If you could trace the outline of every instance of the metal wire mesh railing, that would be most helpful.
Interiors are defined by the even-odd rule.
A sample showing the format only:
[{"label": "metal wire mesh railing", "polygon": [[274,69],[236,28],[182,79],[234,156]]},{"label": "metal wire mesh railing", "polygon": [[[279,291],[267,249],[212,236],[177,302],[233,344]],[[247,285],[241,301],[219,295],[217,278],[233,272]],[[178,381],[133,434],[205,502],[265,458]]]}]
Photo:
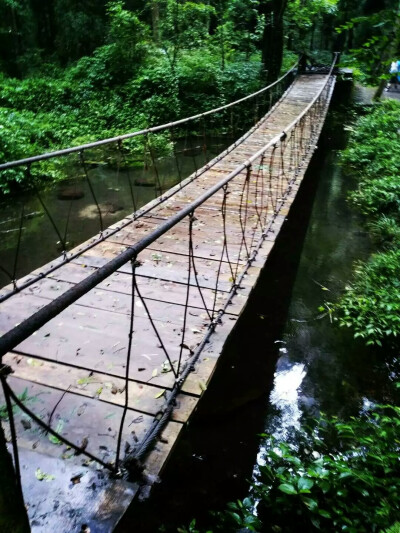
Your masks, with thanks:
[{"label": "metal wire mesh railing", "polygon": [[[58,289],[61,294],[4,334],[0,341],[0,353],[3,363],[0,374],[6,405],[7,419],[18,479],[21,475],[18,460],[18,439],[39,439],[45,434],[44,451],[55,442],[66,447],[66,453],[83,455],[116,475],[136,476],[141,473],[143,459],[153,447],[174,412],[185,382],[214,333],[229,313],[235,297],[240,292],[248,272],[265,240],[271,235],[275,221],[315,148],[334,86],[333,66],[318,94],[295,120],[256,153],[235,168],[221,180],[164,220],[151,231],[136,219],[129,227],[120,229],[115,238],[125,249],[75,285],[59,282]],[[34,384],[26,394],[19,378],[13,377],[9,364],[15,357],[22,368],[25,363],[21,361],[27,353],[32,353],[32,366],[56,363],[54,372],[63,378],[61,384],[47,372],[44,384],[49,390],[47,398],[29,402],[29,398],[38,397]],[[171,254],[168,239],[176,241],[175,261],[184,264],[183,273],[165,279],[156,254]],[[102,305],[102,295],[108,291],[116,291],[120,297],[112,303],[118,317],[102,325],[101,316],[108,311]],[[166,293],[169,283],[174,286],[171,298],[162,305],[153,298],[154,284],[160,284]],[[83,325],[73,330],[77,337],[68,344],[52,339],[68,337],[71,325],[78,315]],[[151,398],[156,408],[147,406],[143,391],[150,382],[160,392]],[[19,434],[21,416],[28,418],[32,435]],[[110,442],[104,450],[104,439],[99,439],[101,425],[105,427]],[[212,221],[204,228],[205,212],[213,212]],[[154,276],[148,260],[149,255],[159,268]],[[104,407],[111,405],[114,415],[110,417]],[[139,365],[134,357],[138,354],[145,356]],[[70,376],[72,385],[65,387],[66,379]],[[11,327],[15,318],[13,314],[9,319]],[[39,332],[39,339],[35,341],[34,332]],[[53,405],[50,412],[45,405]]]},{"label": "metal wire mesh railing", "polygon": [[[4,219],[0,221],[0,286],[11,284],[11,291],[0,296],[0,301],[35,281],[35,276],[23,280],[19,278],[50,261],[56,260],[37,274],[36,278],[82,253],[116,230],[108,227],[126,215],[135,220],[148,211],[138,209],[153,199],[155,203],[164,203],[176,190],[170,190],[177,183],[183,186],[203,173],[236,147],[251,133],[252,129],[283,95],[297,74],[297,63],[289,71],[275,82],[254,93],[229,104],[184,119],[120,136],[12,162],[0,164],[1,179],[25,184],[30,192],[13,199],[12,206],[5,199],[2,208]],[[42,186],[49,181],[56,181],[56,189]],[[190,180],[183,181],[189,175]]]}]

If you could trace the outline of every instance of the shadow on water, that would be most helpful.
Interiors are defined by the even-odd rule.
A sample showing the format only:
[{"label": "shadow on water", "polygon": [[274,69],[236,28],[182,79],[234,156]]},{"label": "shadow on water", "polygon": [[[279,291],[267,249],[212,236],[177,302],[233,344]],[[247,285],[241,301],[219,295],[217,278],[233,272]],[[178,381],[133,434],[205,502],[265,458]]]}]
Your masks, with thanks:
[{"label": "shadow on water", "polygon": [[[144,533],[157,531],[161,525],[164,531],[175,531],[179,525],[186,524],[195,516],[199,523],[208,516],[208,511],[221,508],[229,501],[244,497],[247,493],[260,445],[258,434],[265,430],[270,394],[273,389],[275,366],[284,345],[281,341],[290,321],[288,315],[289,303],[294,300],[291,292],[299,290],[297,279],[300,260],[306,235],[315,224],[310,217],[317,185],[323,178],[324,202],[330,205],[330,195],[343,201],[343,209],[347,209],[344,202],[345,191],[340,183],[331,186],[324,184],[331,180],[336,156],[329,153],[341,140],[332,138],[332,129],[329,121],[322,134],[322,147],[313,157],[305,179],[258,282],[256,289],[252,294],[240,321],[229,338],[211,384],[202,399],[199,409],[189,425],[185,429],[163,474],[162,483],[154,485],[149,499],[142,502],[134,502],[118,528],[118,532],[139,531]],[[313,315],[323,299],[313,303],[310,311]],[[314,273],[316,280],[320,276]],[[332,207],[333,212],[339,208]],[[322,245],[320,253],[324,253]]]}]

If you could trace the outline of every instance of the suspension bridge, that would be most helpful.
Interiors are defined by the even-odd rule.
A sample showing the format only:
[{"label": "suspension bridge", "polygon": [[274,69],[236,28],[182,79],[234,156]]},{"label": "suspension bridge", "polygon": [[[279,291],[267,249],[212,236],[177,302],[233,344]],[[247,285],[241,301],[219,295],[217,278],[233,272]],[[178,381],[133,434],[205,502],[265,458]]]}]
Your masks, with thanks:
[{"label": "suspension bridge", "polygon": [[[0,165],[0,172],[20,172],[33,181],[51,166],[63,169],[80,169],[93,199],[93,209],[99,223],[99,233],[77,247],[69,249],[68,230],[74,203],[62,219],[48,207],[40,190],[34,189],[53,235],[62,249],[62,254],[29,273],[24,272],[24,226],[27,216],[22,208],[9,264],[1,267],[9,282],[0,293],[0,331],[2,424],[13,456],[16,477],[27,507],[32,531],[84,531],[87,523],[93,532],[112,531],[135,495],[160,475],[185,423],[189,420],[212,376],[227,339],[236,324],[294,200],[318,140],[335,86],[334,63],[325,73],[299,74],[297,65],[275,83],[237,102],[182,120],[127,135]],[[106,153],[119,173],[123,171],[131,192],[132,214],[105,228],[106,217],[93,187],[95,160],[99,152]],[[185,179],[174,151],[183,130],[205,154],[210,130],[224,130],[241,137]],[[154,179],[154,199],[140,207],[130,173],[130,152],[141,145]],[[177,184],[166,190],[154,141],[161,134],[168,136],[176,165]],[[196,151],[186,143],[186,149],[195,156]]]}]

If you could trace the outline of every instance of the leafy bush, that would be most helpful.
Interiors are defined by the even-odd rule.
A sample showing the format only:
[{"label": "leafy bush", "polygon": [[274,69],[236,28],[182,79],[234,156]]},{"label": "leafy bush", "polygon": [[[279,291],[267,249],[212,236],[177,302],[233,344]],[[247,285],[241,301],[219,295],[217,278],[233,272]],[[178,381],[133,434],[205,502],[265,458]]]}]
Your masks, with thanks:
[{"label": "leafy bush", "polygon": [[370,180],[382,177],[382,173],[386,176],[396,176],[398,172],[398,151],[400,147],[400,102],[393,100],[386,100],[374,106],[364,117],[359,118],[354,126],[350,129],[351,133],[348,147],[342,153],[342,161],[345,167],[353,172],[361,180],[359,185],[361,190],[363,184]]},{"label": "leafy bush", "polygon": [[346,290],[337,307],[338,316],[336,318],[341,326],[352,327],[355,336],[365,339],[367,344],[373,344],[382,345],[383,341],[394,340],[400,333],[400,248],[386,252],[374,254],[367,263],[358,265],[355,271],[355,278]]},{"label": "leafy bush", "polygon": [[365,116],[360,118],[352,129],[349,144],[342,157],[343,163],[358,179],[358,188],[349,195],[352,205],[364,215],[367,228],[373,239],[386,251],[376,253],[365,263],[357,264],[354,277],[339,302],[334,305],[328,303],[327,310],[335,310],[337,314],[335,318],[341,326],[346,326],[353,329],[355,337],[363,338],[367,344],[381,345],[385,342],[396,346],[400,328],[400,184],[398,178],[398,153],[400,153],[400,102],[388,100],[373,107]]},{"label": "leafy bush", "polygon": [[[233,532],[245,527],[247,531],[292,533],[309,533],[319,531],[335,533],[342,531],[349,533],[374,533],[390,527],[400,518],[400,465],[398,457],[399,447],[398,436],[400,425],[400,407],[384,405],[375,407],[358,418],[352,417],[346,422],[336,417],[328,418],[323,416],[297,432],[293,444],[277,441],[266,435],[265,450],[257,481],[252,486],[251,497],[230,503],[226,511],[214,514],[216,520],[212,531]],[[183,533],[200,533],[195,520],[188,528],[178,529]],[[398,531],[396,524],[391,532]]]},{"label": "leafy bush", "polygon": [[400,533],[400,522],[398,522],[393,525],[393,526],[386,530],[385,531],[384,533]]},{"label": "leafy bush", "polygon": [[376,242],[385,248],[389,248],[394,247],[398,248],[400,244],[400,226],[395,218],[386,215],[382,215],[377,219],[368,224],[368,229],[375,242]]},{"label": "leafy bush", "polygon": [[299,435],[300,445],[296,446],[285,443],[276,444],[273,440],[269,441],[265,458],[266,464],[260,467],[261,484],[255,486],[255,497],[260,499],[259,514],[265,531],[346,531],[350,533],[374,532],[391,525],[400,515],[400,469],[397,438],[400,425],[400,408],[393,406],[381,406],[358,419],[353,417],[346,423],[335,417],[329,419],[323,418],[312,428],[306,428],[305,433]]},{"label": "leafy bush", "polygon": [[397,177],[392,176],[383,176],[379,178],[362,182],[357,190],[350,193],[349,197],[353,205],[359,209],[362,214],[367,215],[392,214],[400,216],[400,184]]}]

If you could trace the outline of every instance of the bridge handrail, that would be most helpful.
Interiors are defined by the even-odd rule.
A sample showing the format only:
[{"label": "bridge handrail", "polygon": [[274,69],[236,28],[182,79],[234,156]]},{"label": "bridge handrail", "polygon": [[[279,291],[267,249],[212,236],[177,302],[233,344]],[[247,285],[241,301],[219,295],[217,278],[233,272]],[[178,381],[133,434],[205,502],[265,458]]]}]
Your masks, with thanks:
[{"label": "bridge handrail", "polygon": [[[6,379],[12,368],[0,364],[0,377],[8,407],[17,481],[20,477],[17,440],[11,400],[40,427],[76,452],[84,454],[119,476],[126,473],[136,479],[141,470],[142,460],[150,450],[168,422],[184,383],[223,317],[251,267],[270,232],[288,196],[292,194],[300,172],[304,171],[314,149],[333,88],[335,78],[332,73],[337,58],[335,58],[328,75],[313,100],[291,123],[268,143],[195,200],[159,225],[156,229],[146,235],[112,260],[6,333],[0,340],[0,363],[4,354],[13,348],[128,262],[132,265],[132,285],[128,345],[125,368],[125,397],[115,453],[115,461],[108,462],[73,442],[51,427],[51,416],[47,423],[27,407],[11,388]],[[208,329],[200,342],[181,367],[181,352],[176,370],[157,330],[136,282],[136,267],[141,265],[137,258],[140,253],[184,219],[189,220],[189,243],[187,291],[180,347],[184,346],[186,326],[186,314],[189,308],[189,289],[191,282],[191,264],[195,272],[193,246],[193,225],[197,208],[214,195],[219,196],[223,193],[221,212],[225,232],[226,201],[230,192],[228,188],[230,181],[241,175],[245,179],[238,214],[242,228],[243,238],[237,258],[236,271],[231,270],[232,275],[230,289],[222,307],[217,310],[215,298],[209,318]],[[136,296],[140,299],[169,362],[175,378],[174,384],[148,430],[132,451],[126,450],[125,458],[121,459],[124,426],[129,405],[129,393],[131,354]],[[256,226],[249,222],[254,230],[250,243],[246,243],[247,209],[242,220],[242,206],[248,204],[249,196],[244,195],[245,187],[254,187],[253,176],[255,179],[256,195],[271,197],[271,203],[255,203],[258,219]],[[275,186],[270,183],[268,193],[256,186],[260,171],[263,179],[263,168],[270,178],[274,168],[278,171]],[[217,296],[221,262],[225,252],[230,268],[232,268],[225,235],[214,291]],[[247,254],[240,272],[238,270],[243,242]],[[195,278],[205,309],[207,309],[196,274]],[[259,223],[261,231],[258,238],[253,240]],[[270,217],[262,219],[262,210]],[[274,188],[276,192],[274,201],[271,194]],[[62,362],[68,366],[75,366],[68,362]],[[234,206],[237,198],[233,198]]]},{"label": "bridge handrail", "polygon": [[327,79],[317,94],[310,103],[290,125],[244,162],[239,165],[224,178],[174,215],[169,218],[150,233],[128,248],[99,269],[55,299],[6,333],[0,339],[0,362],[3,355],[25,340],[37,330],[99,284],[129,261],[135,260],[139,253],[152,244],[160,237],[194,211],[198,207],[210,198],[244,170],[248,168],[270,148],[276,147],[279,142],[285,140],[290,132],[303,118],[316,103],[331,80],[333,71],[337,58],[337,54],[335,54]]},{"label": "bridge handrail", "polygon": [[116,142],[119,142],[139,136],[158,132],[202,118],[225,110],[251,99],[265,92],[278,84],[290,74],[299,66],[300,58],[285,74],[269,85],[253,93],[242,98],[219,107],[188,117],[179,120],[118,136],[77,146],[50,152],[31,157],[0,164],[0,171],[16,167],[22,165],[27,165],[36,162],[70,154]]}]

